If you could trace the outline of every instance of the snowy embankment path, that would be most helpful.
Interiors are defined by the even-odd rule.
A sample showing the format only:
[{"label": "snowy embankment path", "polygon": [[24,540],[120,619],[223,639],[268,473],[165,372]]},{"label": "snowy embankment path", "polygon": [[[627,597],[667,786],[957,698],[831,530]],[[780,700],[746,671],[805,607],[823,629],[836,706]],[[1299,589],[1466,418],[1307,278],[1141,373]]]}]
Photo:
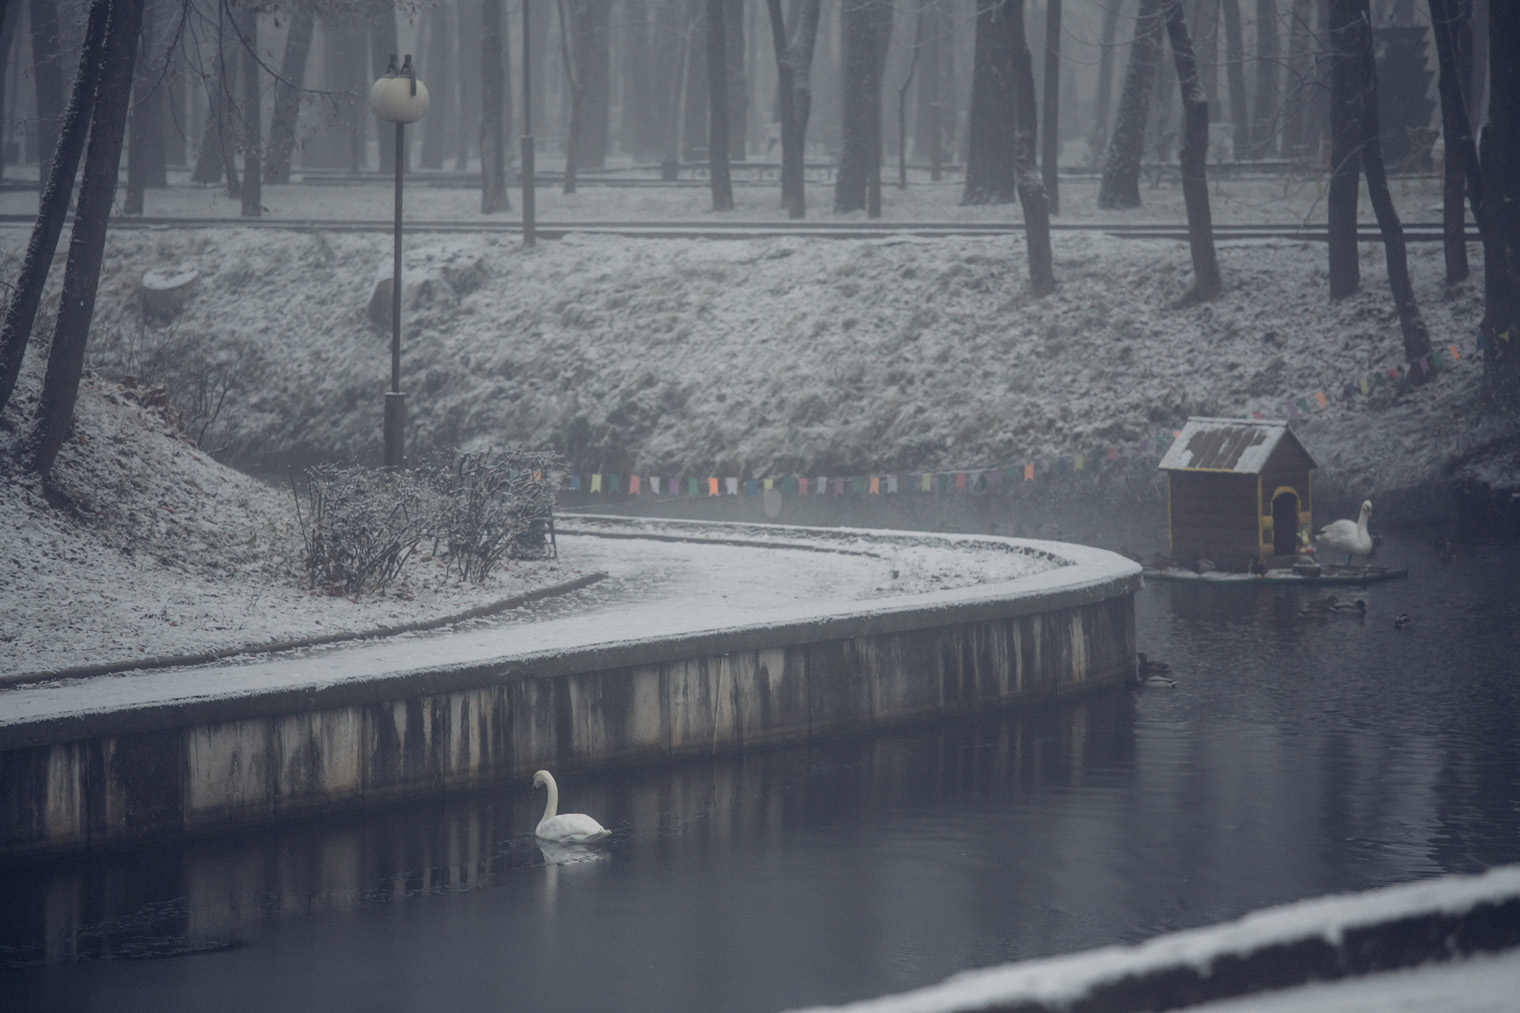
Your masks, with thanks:
[{"label": "snowy embankment path", "polygon": [[[1081,592],[1138,571],[1138,565],[1111,553],[1082,546],[1014,539],[735,526],[726,533],[708,525],[606,523],[607,533],[647,532],[651,537],[561,536],[561,558],[583,570],[605,572],[608,579],[573,593],[450,629],[297,651],[233,658],[217,663],[15,686],[0,690],[0,741],[25,737],[25,726],[87,721],[96,716],[132,711],[158,712],[214,701],[220,703],[291,692],[312,693],[353,685],[486,669],[549,669],[567,652],[611,666],[645,663],[674,641],[723,653],[727,639],[805,625],[820,640],[833,624],[848,624],[940,609],[992,605],[1039,592]],[[567,518],[584,529],[594,522]]]}]

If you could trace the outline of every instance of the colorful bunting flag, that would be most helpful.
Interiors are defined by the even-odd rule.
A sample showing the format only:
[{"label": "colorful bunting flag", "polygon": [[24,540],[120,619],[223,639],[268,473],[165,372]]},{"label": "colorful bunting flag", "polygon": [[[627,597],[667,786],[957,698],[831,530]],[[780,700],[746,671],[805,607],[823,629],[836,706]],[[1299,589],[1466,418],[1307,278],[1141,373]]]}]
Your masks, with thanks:
[{"label": "colorful bunting flag", "polygon": [[641,489],[641,480],[639,475],[631,475],[629,478],[629,494],[635,496],[640,495]]},{"label": "colorful bunting flag", "polygon": [[[738,481],[737,477],[728,477],[724,479],[725,490],[728,495],[739,495]],[[716,491],[712,494],[716,495]]]},{"label": "colorful bunting flag", "polygon": [[869,484],[868,493],[871,495],[878,495],[880,492],[880,481],[878,476],[872,475],[869,479]]},{"label": "colorful bunting flag", "polygon": [[1026,462],[1023,467],[1023,476],[1025,481],[1032,481],[1034,478],[1034,464],[1031,462]]},{"label": "colorful bunting flag", "polygon": [[568,476],[569,488],[573,491],[579,491],[581,488],[581,476],[578,474],[571,474]]}]

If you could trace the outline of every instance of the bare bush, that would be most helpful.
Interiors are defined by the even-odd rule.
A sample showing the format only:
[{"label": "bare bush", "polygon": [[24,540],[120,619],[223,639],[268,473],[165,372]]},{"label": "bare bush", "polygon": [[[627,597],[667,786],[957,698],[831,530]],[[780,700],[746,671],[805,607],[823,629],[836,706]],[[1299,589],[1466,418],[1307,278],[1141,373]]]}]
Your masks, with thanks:
[{"label": "bare bush", "polygon": [[442,559],[459,578],[481,584],[507,559],[544,558],[552,553],[553,491],[563,474],[563,463],[556,455],[515,448],[458,455],[448,464],[412,472],[377,471],[360,467],[320,466],[306,470],[306,507],[292,482],[304,544],[307,577],[313,587],[353,595],[378,591],[393,582],[421,543],[431,539],[433,555]]},{"label": "bare bush", "polygon": [[462,578],[480,584],[506,558],[541,558],[551,553],[553,491],[563,470],[562,462],[553,454],[512,448],[457,455],[449,468],[439,470],[434,477],[439,510],[434,531],[435,552],[446,550],[450,567]]},{"label": "bare bush", "polygon": [[360,467],[319,466],[307,469],[307,507],[302,511],[300,496],[296,494],[298,517],[305,548],[304,560],[308,579],[313,587],[353,595],[380,590],[394,580],[428,532],[430,518],[435,512],[431,485],[408,472],[379,471]]}]

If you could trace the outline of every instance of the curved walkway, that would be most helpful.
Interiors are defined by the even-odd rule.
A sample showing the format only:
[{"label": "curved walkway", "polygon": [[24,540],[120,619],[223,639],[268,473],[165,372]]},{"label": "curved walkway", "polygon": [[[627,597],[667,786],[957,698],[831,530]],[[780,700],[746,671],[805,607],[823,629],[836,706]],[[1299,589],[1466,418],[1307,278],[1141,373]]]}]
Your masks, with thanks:
[{"label": "curved walkway", "polygon": [[418,680],[432,688],[469,684],[507,666],[531,666],[539,673],[565,666],[643,663],[697,651],[721,652],[775,637],[780,629],[808,641],[933,624],[936,614],[956,619],[1016,612],[1018,599],[1081,601],[1112,593],[1115,582],[1139,582],[1139,565],[1105,551],[1075,545],[991,537],[566,517],[560,539],[561,556],[608,578],[568,594],[450,628],[367,641],[227,659],[209,664],[0,688],[0,749],[101,733],[103,724],[123,732],[185,719],[214,720],[259,701],[274,709],[358,697],[379,699],[394,693],[396,680]]}]

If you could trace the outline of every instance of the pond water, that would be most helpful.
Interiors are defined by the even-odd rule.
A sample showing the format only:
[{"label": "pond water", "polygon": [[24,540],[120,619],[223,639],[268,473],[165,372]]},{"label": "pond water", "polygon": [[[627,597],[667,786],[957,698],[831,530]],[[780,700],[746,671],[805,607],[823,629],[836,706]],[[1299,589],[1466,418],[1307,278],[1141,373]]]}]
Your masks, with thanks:
[{"label": "pond water", "polygon": [[1139,647],[1174,666],[1175,690],[1120,691],[1054,708],[730,759],[564,780],[562,809],[592,812],[616,833],[597,859],[557,866],[531,836],[539,807],[521,789],[111,857],[0,870],[0,1006],[43,1009],[270,1009],[768,1010],[861,998],[935,982],[962,969],[1110,944],[1231,918],[1270,904],[1520,861],[1520,557],[1515,544],[1459,544],[1446,564],[1424,536],[1390,537],[1378,562],[1411,567],[1411,579],[1346,590],[1368,603],[1366,619],[1302,620],[1303,589],[1149,583],[1136,597]]}]

